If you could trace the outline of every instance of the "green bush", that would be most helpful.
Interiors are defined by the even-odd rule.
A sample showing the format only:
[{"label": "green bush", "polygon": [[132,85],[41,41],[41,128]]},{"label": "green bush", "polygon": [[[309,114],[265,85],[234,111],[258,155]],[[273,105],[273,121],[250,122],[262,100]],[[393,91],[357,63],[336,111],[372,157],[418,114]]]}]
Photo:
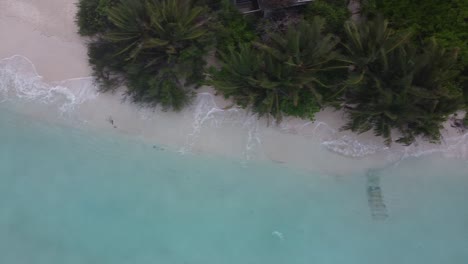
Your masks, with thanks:
[{"label": "green bush", "polygon": [[240,44],[245,43],[249,43],[253,41],[257,38],[255,33],[253,24],[242,14],[238,10],[229,0],[223,0],[221,3],[221,9],[217,13],[217,22],[216,28],[217,50],[221,52],[226,52],[230,49],[235,49]]},{"label": "green bush", "polygon": [[297,117],[304,119],[313,120],[315,119],[315,114],[320,111],[322,107],[317,100],[313,94],[309,91],[305,90],[301,90],[299,93],[297,104],[290,98],[283,98],[286,99],[282,101],[280,106],[281,110],[285,115]]},{"label": "green bush", "polygon": [[344,22],[349,19],[350,13],[347,7],[347,0],[336,0],[332,1],[322,0],[316,0],[308,4],[305,10],[305,19],[312,20],[316,16],[320,16],[324,18],[326,22],[325,30],[334,34],[341,37],[344,33]]},{"label": "green bush", "polygon": [[109,8],[117,4],[119,0],[81,0],[77,3],[78,11],[76,17],[76,22],[79,27],[79,34],[85,36],[91,36],[100,33],[104,32],[110,25],[109,21],[107,18],[107,12]]}]

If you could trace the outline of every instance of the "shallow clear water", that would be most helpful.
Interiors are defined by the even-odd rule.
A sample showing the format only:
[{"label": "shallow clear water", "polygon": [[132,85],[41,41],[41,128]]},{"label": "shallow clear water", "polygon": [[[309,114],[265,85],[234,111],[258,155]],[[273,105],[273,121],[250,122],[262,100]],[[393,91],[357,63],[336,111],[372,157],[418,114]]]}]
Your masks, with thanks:
[{"label": "shallow clear water", "polygon": [[[366,175],[322,175],[269,164],[250,163],[244,166],[241,161],[205,156],[182,155],[113,135],[99,135],[29,119],[0,106],[0,263],[17,264],[68,264],[81,263],[117,264],[124,263],[204,264],[240,264],[381,263],[468,264],[468,164],[464,161],[430,157],[406,160],[395,166]],[[369,197],[382,194],[382,199]]]}]

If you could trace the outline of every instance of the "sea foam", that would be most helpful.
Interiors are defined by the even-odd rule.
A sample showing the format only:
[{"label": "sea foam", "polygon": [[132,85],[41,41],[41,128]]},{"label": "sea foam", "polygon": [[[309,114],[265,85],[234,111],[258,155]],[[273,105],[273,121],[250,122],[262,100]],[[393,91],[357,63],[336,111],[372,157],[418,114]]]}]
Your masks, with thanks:
[{"label": "sea foam", "polygon": [[14,56],[0,60],[0,100],[5,101],[18,100],[39,102],[45,104],[56,104],[59,110],[62,114],[73,110],[75,106],[84,102],[95,98],[98,94],[92,77],[75,78],[51,83],[44,82],[42,77],[38,74],[34,65],[30,60],[23,56],[19,55]]},{"label": "sea foam", "polygon": [[[287,120],[279,124],[267,124],[255,114],[235,106],[225,109],[217,105],[213,93],[198,93],[192,106],[183,112],[191,124],[191,130],[187,132],[184,145],[179,148],[179,153],[190,153],[204,129],[232,128],[238,130],[243,136],[245,145],[242,155],[247,161],[257,157],[262,150],[264,132],[270,129],[285,133],[297,135],[305,140],[314,140],[318,142],[317,146],[340,155],[359,159],[382,153],[397,160],[436,153],[440,153],[449,157],[468,158],[468,134],[461,134],[457,136],[445,137],[441,144],[430,144],[420,140],[408,147],[397,146],[387,147],[382,143],[380,138],[375,138],[363,140],[356,135],[344,133],[322,121],[296,121],[291,123]],[[33,102],[55,106],[60,114],[72,113],[75,108],[85,102],[98,98],[99,92],[92,77],[75,78],[51,83],[45,82],[42,77],[38,74],[34,65],[28,58],[19,55],[14,56],[0,60],[0,101],[10,101]],[[148,115],[156,113],[146,111],[144,117],[148,120]]]}]

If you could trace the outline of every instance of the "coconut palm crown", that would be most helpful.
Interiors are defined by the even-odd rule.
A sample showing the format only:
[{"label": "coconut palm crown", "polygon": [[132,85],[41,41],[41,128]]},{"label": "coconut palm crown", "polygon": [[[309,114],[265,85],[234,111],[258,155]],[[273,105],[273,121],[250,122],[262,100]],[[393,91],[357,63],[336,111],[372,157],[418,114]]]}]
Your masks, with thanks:
[{"label": "coconut palm crown", "polygon": [[190,101],[192,90],[186,86],[193,84],[198,85],[204,80],[203,71],[205,63],[204,58],[212,42],[213,36],[208,29],[209,13],[206,8],[193,5],[191,0],[122,0],[118,4],[109,9],[108,16],[111,25],[106,31],[101,33],[89,46],[90,61],[94,68],[97,77],[104,85],[103,90],[113,89],[124,83],[128,88],[128,94],[138,101],[156,104],[160,103],[166,108],[180,109]]},{"label": "coconut palm crown", "polygon": [[251,106],[253,110],[261,115],[271,115],[279,122],[284,114],[308,118],[313,118],[314,114],[319,110],[323,102],[323,94],[329,89],[326,77],[328,71],[336,70],[334,63],[338,56],[334,50],[339,41],[331,34],[326,35],[322,33],[324,19],[316,18],[311,24],[303,21],[294,27],[290,27],[285,34],[272,34],[268,43],[243,44],[236,50],[232,49],[228,52],[221,55],[222,68],[213,73],[211,82],[217,90],[221,92],[227,97],[231,97],[242,106]]},{"label": "coconut palm crown", "polygon": [[347,52],[346,59],[351,65],[349,78],[345,85],[343,100],[349,121],[343,128],[360,133],[373,130],[375,135],[384,137],[386,145],[393,143],[392,129],[396,129],[399,137],[396,141],[407,145],[412,143],[417,136],[423,136],[431,141],[436,142],[440,140],[442,124],[450,114],[463,106],[462,91],[454,82],[455,73],[456,55],[442,48],[433,40],[425,45],[420,51],[409,43],[409,33],[400,33],[392,31],[388,26],[388,22],[379,16],[375,20],[360,24],[348,22],[346,26],[347,38],[343,44]]}]

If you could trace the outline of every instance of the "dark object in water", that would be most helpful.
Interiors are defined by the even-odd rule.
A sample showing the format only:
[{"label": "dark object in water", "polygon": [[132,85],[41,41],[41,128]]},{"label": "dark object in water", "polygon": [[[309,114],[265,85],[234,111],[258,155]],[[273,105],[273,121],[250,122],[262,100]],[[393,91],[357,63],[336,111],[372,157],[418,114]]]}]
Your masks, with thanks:
[{"label": "dark object in water", "polygon": [[152,149],[155,149],[159,151],[163,151],[166,150],[162,147],[155,145],[151,146],[154,148]]},{"label": "dark object in water", "polygon": [[367,192],[368,202],[371,213],[372,218],[375,220],[384,220],[388,218],[388,214],[386,206],[384,202],[382,191],[380,184],[380,177],[377,175],[375,170],[369,170],[366,175],[367,179]]},{"label": "dark object in water", "polygon": [[109,116],[107,120],[111,125],[114,125],[114,121],[112,117],[113,116]]},{"label": "dark object in water", "polygon": [[114,121],[112,117],[113,116],[109,116],[107,120],[113,127],[114,128],[118,128],[116,127],[118,126],[114,125]]}]

